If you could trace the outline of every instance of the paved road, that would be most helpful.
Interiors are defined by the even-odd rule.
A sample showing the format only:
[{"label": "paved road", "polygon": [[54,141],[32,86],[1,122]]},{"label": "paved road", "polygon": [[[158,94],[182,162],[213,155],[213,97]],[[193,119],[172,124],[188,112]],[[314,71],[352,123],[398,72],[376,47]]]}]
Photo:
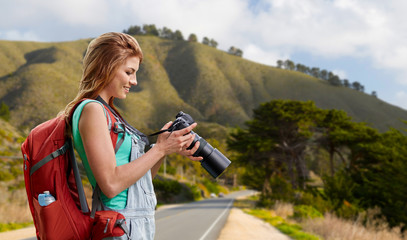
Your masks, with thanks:
[{"label": "paved road", "polygon": [[240,196],[252,194],[254,191],[240,191],[227,195],[223,198],[214,198],[182,205],[172,208],[157,211],[156,216],[156,240],[177,240],[181,239],[194,240],[216,240],[225,223],[232,205],[235,198]]},{"label": "paved road", "polygon": [[[178,239],[193,240],[216,240],[225,224],[227,218],[232,205],[235,198],[252,194],[255,192],[247,190],[248,191],[240,191],[227,195],[223,198],[215,198],[186,204],[182,204],[167,208],[165,207],[158,209],[156,213],[156,235],[155,240],[173,240]],[[35,230],[33,226],[29,228],[0,234],[0,240],[5,239],[9,240],[14,239],[35,240]]]}]

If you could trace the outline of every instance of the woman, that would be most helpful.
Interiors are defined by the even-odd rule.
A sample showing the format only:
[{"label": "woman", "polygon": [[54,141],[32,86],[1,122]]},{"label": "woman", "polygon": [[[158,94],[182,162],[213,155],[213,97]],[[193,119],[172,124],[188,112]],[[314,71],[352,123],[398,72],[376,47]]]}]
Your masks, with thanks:
[{"label": "woman", "polygon": [[[145,135],[132,127],[120,117],[113,105],[114,98],[125,99],[131,87],[137,85],[136,74],[143,59],[143,54],[136,40],[127,34],[119,33],[106,33],[91,41],[83,61],[83,73],[78,94],[74,100],[68,104],[64,112],[67,119],[74,106],[83,99],[92,99],[81,102],[74,111],[71,128],[75,147],[83,162],[88,178],[94,188],[97,184],[102,192],[101,197],[105,210],[114,210],[120,212],[126,217],[131,239],[153,239],[155,230],[154,215],[156,200],[152,184],[152,179],[156,175],[165,156],[172,153],[178,153],[188,157],[192,160],[202,160],[202,157],[193,157],[192,155],[199,147],[198,142],[192,149],[186,150],[194,138],[194,134],[187,134],[197,125],[195,124],[178,131],[162,133],[158,136],[156,144],[144,154],[144,148],[148,141]],[[107,103],[119,122],[124,124],[120,138],[124,136],[124,140],[115,154],[108,128],[106,109],[102,106]],[[171,125],[170,121],[161,128],[166,129]],[[128,239],[125,236],[119,239]]]}]

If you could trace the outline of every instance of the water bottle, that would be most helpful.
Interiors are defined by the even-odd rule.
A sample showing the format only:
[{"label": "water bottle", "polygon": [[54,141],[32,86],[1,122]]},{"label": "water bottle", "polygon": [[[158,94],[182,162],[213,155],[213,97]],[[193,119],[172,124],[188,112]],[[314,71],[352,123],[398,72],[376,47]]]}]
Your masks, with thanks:
[{"label": "water bottle", "polygon": [[51,195],[49,191],[44,191],[44,193],[38,195],[38,199],[40,207],[41,206],[46,206],[50,204],[55,201],[55,198]]}]

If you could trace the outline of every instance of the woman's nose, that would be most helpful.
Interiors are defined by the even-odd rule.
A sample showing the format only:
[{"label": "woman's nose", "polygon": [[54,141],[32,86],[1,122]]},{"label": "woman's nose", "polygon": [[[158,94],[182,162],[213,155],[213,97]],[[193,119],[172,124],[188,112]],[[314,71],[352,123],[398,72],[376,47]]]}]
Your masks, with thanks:
[{"label": "woman's nose", "polygon": [[138,81],[137,83],[137,77],[135,76],[131,78],[130,79],[130,84],[133,85],[137,85]]}]

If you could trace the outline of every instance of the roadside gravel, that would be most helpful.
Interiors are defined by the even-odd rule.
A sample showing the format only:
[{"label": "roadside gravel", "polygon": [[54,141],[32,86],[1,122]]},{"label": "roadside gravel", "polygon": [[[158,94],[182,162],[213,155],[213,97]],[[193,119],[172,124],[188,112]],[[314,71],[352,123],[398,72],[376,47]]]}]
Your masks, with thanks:
[{"label": "roadside gravel", "polygon": [[29,227],[17,230],[9,231],[0,233],[0,240],[14,240],[31,239],[35,239],[36,231],[34,226],[30,227]]},{"label": "roadside gravel", "polygon": [[[217,240],[270,240],[290,240],[290,238],[280,232],[275,228],[262,220],[248,214],[244,213],[241,209],[237,208],[232,208],[229,215],[226,223],[219,236]],[[0,233],[0,240],[34,239],[35,239],[35,227],[27,227],[27,228],[6,232]],[[169,205],[168,206],[164,206],[159,210],[176,206],[177,205]]]},{"label": "roadside gravel", "polygon": [[226,223],[220,234],[218,240],[270,240],[290,240],[290,238],[279,231],[268,223],[262,220],[250,215],[245,213],[240,209],[236,208],[232,208]]}]

